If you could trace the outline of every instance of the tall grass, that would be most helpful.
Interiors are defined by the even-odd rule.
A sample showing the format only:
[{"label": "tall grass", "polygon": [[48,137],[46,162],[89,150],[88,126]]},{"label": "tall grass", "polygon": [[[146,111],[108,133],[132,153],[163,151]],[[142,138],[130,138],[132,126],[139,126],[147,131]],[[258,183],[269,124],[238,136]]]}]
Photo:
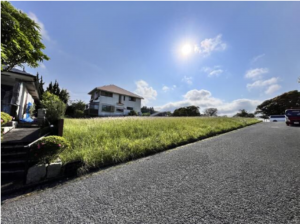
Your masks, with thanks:
[{"label": "tall grass", "polygon": [[168,148],[172,147],[213,135],[235,129],[259,122],[257,119],[243,118],[190,118],[186,117],[182,118],[169,117],[165,118],[139,118],[112,118],[78,119],[66,119],[64,129],[64,137],[71,142],[71,149],[63,152],[60,156],[64,163],[80,160],[89,168],[98,167],[109,164],[116,163],[136,158],[141,157],[150,153],[166,150]]}]

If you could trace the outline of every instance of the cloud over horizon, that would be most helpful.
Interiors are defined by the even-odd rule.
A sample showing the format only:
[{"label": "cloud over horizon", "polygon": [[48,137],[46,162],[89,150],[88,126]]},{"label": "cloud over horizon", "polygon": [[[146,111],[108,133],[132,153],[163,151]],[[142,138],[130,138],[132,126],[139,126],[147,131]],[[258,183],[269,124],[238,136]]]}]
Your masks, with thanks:
[{"label": "cloud over horizon", "polygon": [[148,83],[143,80],[138,80],[140,81],[135,82],[137,89],[136,88],[135,93],[143,97],[145,99],[143,100],[142,101],[143,106],[144,105],[148,103],[152,100],[155,100],[157,95],[157,91],[152,88]]},{"label": "cloud over horizon", "polygon": [[255,68],[257,69],[252,69],[247,71],[244,78],[251,79],[255,82],[251,83],[248,83],[246,86],[249,91],[256,88],[267,88],[264,92],[265,94],[269,94],[268,95],[273,93],[280,89],[282,87],[278,84],[279,78],[277,77],[273,77],[269,79],[265,80],[263,79],[263,75],[269,72],[268,68]]},{"label": "cloud over horizon", "polygon": [[155,110],[162,111],[173,111],[178,108],[183,107],[194,105],[195,106],[199,106],[201,111],[205,110],[207,108],[213,107],[218,109],[218,115],[224,115],[231,116],[237,113],[240,109],[244,109],[250,112],[255,112],[256,107],[262,102],[258,100],[244,99],[237,99],[230,102],[226,102],[220,99],[213,97],[210,91],[202,89],[200,90],[194,89],[189,91],[183,96],[183,100],[168,103],[164,105],[160,106],[154,106]]}]

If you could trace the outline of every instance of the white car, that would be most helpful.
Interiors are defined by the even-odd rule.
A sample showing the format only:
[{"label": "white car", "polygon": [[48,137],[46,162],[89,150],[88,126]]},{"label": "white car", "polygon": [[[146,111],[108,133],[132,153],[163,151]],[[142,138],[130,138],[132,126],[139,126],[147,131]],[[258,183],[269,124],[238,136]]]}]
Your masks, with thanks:
[{"label": "white car", "polygon": [[286,120],[286,119],[285,115],[271,115],[269,118],[270,122],[285,122]]}]

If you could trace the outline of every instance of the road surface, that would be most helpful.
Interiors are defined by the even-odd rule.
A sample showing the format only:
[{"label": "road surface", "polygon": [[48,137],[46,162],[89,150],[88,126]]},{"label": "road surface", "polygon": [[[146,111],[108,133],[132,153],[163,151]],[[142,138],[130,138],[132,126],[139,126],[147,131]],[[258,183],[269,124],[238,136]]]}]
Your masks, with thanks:
[{"label": "road surface", "polygon": [[288,127],[283,123],[262,123],[184,146],[129,163],[117,166],[64,184],[60,186],[5,202],[2,206],[2,223],[149,223],[296,223],[300,223],[300,127]]}]

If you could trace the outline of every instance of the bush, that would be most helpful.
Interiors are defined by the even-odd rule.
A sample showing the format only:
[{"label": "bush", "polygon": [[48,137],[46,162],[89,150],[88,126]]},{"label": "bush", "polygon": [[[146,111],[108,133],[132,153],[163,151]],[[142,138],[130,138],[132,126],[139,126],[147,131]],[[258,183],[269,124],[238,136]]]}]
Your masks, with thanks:
[{"label": "bush", "polygon": [[74,117],[77,118],[82,118],[86,115],[84,115],[84,111],[80,110],[75,110]]},{"label": "bush", "polygon": [[70,143],[64,138],[59,136],[49,136],[40,140],[33,145],[30,150],[30,160],[35,163],[49,163],[55,159],[57,158],[58,154],[62,152],[70,147]]},{"label": "bush", "polygon": [[129,112],[128,115],[129,116],[137,116],[137,113],[133,110]]},{"label": "bush", "polygon": [[65,113],[66,107],[66,106],[59,98],[59,97],[47,91],[43,94],[42,98],[44,99],[41,102],[42,107],[48,110],[46,112],[46,117],[50,123],[56,123],[58,119],[64,118],[63,117]]},{"label": "bush", "polygon": [[8,114],[4,112],[1,112],[1,125],[3,125],[11,121],[12,121],[12,116],[11,116]]},{"label": "bush", "polygon": [[200,116],[199,107],[193,106],[187,106],[189,107],[184,107],[176,109],[173,113],[173,116]]}]

